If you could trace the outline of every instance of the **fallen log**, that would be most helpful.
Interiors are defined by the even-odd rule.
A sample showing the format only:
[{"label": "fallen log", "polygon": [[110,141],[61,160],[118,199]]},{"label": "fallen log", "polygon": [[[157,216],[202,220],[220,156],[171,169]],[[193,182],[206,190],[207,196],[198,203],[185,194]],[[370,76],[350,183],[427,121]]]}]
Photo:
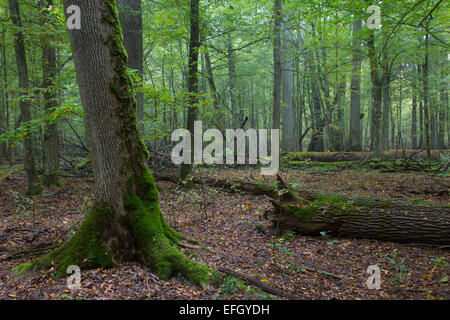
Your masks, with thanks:
[{"label": "fallen log", "polygon": [[[292,161],[300,161],[308,159],[311,161],[322,162],[358,161],[363,161],[374,157],[373,152],[288,152],[286,153],[282,153],[281,156]],[[400,159],[417,160],[421,160],[425,159],[426,154],[420,150],[392,150],[383,152],[382,157],[385,160],[395,160]],[[447,148],[442,150],[432,150],[431,156],[433,160],[438,160],[441,154],[448,152]]]},{"label": "fallen log", "polygon": [[341,237],[361,238],[402,243],[419,243],[435,245],[450,245],[450,208],[446,206],[436,206],[414,205],[386,200],[363,199],[349,200],[337,195],[315,195],[313,201],[280,201],[273,198],[271,201],[275,209],[268,217],[280,228],[294,230],[303,235],[318,235],[322,232]]},{"label": "fallen log", "polygon": [[[428,205],[416,205],[383,199],[355,198],[349,198],[338,195],[320,194],[304,190],[300,191],[295,191],[278,176],[278,183],[274,185],[269,185],[228,180],[217,180],[207,177],[193,177],[193,183],[201,183],[224,188],[244,191],[259,195],[268,195],[275,210],[266,215],[279,230],[293,230],[303,235],[320,235],[323,231],[335,236],[396,242],[400,243],[425,244],[445,248],[450,245],[450,206]],[[157,177],[163,180],[173,180],[173,177]]]}]

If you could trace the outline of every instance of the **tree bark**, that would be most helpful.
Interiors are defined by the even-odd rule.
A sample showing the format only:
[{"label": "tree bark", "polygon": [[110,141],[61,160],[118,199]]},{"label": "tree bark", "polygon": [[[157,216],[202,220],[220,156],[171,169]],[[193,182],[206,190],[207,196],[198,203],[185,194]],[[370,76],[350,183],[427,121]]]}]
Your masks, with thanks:
[{"label": "tree bark", "polygon": [[[124,46],[128,56],[128,67],[137,70],[137,75],[143,80],[143,38],[142,15],[141,0],[117,0],[117,4],[119,12],[119,17],[123,32],[123,38]],[[137,111],[137,119],[140,124],[144,118],[144,97],[142,91],[136,91]],[[139,86],[135,81],[135,89]],[[140,127],[143,131],[143,126],[141,123]]]},{"label": "tree bark", "polygon": [[389,150],[389,113],[391,106],[391,92],[390,88],[391,76],[390,71],[389,56],[386,49],[385,49],[383,61],[382,89],[382,121],[381,125],[382,145],[382,150]]},{"label": "tree bark", "polygon": [[289,53],[291,34],[286,26],[283,33],[282,46],[282,95],[283,109],[282,142],[282,150],[287,151],[295,151],[295,140],[294,135],[295,131],[294,126],[293,92],[293,82],[292,61]]},{"label": "tree bark", "polygon": [[361,44],[358,33],[361,29],[361,21],[358,17],[353,23],[353,47],[352,70],[351,87],[350,120],[350,125],[349,142],[348,146],[349,151],[362,151],[361,134],[361,105],[360,101],[361,83],[361,55],[359,51],[361,50]]},{"label": "tree bark", "polygon": [[[47,122],[44,131],[43,151],[44,169],[42,182],[46,186],[59,185],[58,171],[59,169],[59,136],[57,119],[52,119],[52,113],[56,105],[56,91],[54,87],[54,81],[56,74],[56,48],[51,45],[52,40],[49,32],[43,37],[43,86],[42,84],[45,108],[45,112],[50,119]],[[49,11],[53,5],[53,0],[40,0],[38,4],[40,13],[42,16],[41,21],[41,25],[53,26],[49,18]]]},{"label": "tree bark", "polygon": [[231,113],[232,121],[231,121],[233,129],[237,129],[237,124],[238,118],[237,114],[236,91],[236,80],[235,61],[233,47],[233,42],[231,36],[227,40],[227,48],[228,70],[229,91],[230,99]]},{"label": "tree bark", "polygon": [[432,159],[431,158],[431,148],[430,125],[430,121],[429,117],[430,117],[429,109],[428,76],[428,63],[429,55],[428,51],[429,37],[428,31],[425,36],[425,53],[424,62],[422,66],[423,78],[423,102],[424,124],[424,137],[425,141],[424,142],[428,160]]},{"label": "tree bark", "polygon": [[448,96],[447,73],[448,75],[447,69],[447,65],[448,61],[447,54],[443,53],[445,54],[441,54],[442,58],[441,66],[440,70],[441,70],[440,74],[439,93],[440,101],[439,105],[438,122],[438,149],[446,149],[445,139],[446,121],[445,123],[446,116],[447,111],[448,113]]},{"label": "tree bark", "polygon": [[[189,46],[188,69],[188,108],[187,129],[191,135],[191,146],[194,146],[194,123],[197,119],[198,107],[198,58],[200,46],[199,14],[199,0],[191,0],[190,5],[190,41]],[[192,163],[190,164],[183,163],[181,166],[180,178],[184,180],[190,175],[193,167]],[[191,162],[194,158],[194,148],[191,149]]]},{"label": "tree bark", "polygon": [[[31,120],[31,111],[30,104],[27,97],[29,88],[28,83],[28,72],[25,47],[24,42],[24,35],[22,31],[22,26],[19,5],[17,0],[9,0],[9,6],[12,22],[16,29],[14,37],[14,45],[16,56],[16,60],[19,82],[20,101],[21,119],[22,123],[25,123]],[[28,180],[27,195],[36,195],[42,191],[33,152],[32,134],[27,133],[24,139],[25,158],[24,167],[27,174]]]},{"label": "tree bark", "polygon": [[446,207],[399,204],[384,200],[356,200],[352,203],[339,200],[328,201],[318,200],[306,206],[301,206],[272,200],[275,210],[271,219],[285,228],[297,229],[302,235],[320,235],[320,231],[343,237],[359,238],[406,243],[441,245],[450,245],[450,209]]},{"label": "tree bark", "polygon": [[272,129],[280,129],[280,123],[281,101],[281,79],[282,75],[281,52],[281,33],[282,11],[282,0],[274,0],[274,34],[273,47],[274,67],[273,100]]},{"label": "tree bark", "polygon": [[372,98],[371,121],[371,148],[375,155],[381,155],[381,113],[382,99],[382,84],[379,73],[378,61],[377,59],[375,47],[375,38],[374,31],[371,29],[367,43],[368,45],[368,52],[370,64],[370,71],[372,87]]},{"label": "tree bark", "polygon": [[115,0],[63,0],[65,9],[73,4],[83,8],[82,33],[78,30],[69,30],[69,34],[85,118],[86,131],[88,136],[95,183],[95,195],[93,207],[76,233],[60,247],[35,261],[20,266],[15,269],[20,273],[35,269],[49,268],[55,263],[57,268],[56,276],[66,276],[66,268],[70,265],[77,265],[82,269],[111,266],[124,261],[139,261],[163,278],[180,273],[193,282],[203,284],[210,280],[208,268],[188,259],[173,246],[182,236],[168,226],[159,207],[157,187],[151,173],[147,167],[148,152],[138,128],[136,114],[137,106],[133,84],[127,68],[127,55],[122,43],[122,34]]}]

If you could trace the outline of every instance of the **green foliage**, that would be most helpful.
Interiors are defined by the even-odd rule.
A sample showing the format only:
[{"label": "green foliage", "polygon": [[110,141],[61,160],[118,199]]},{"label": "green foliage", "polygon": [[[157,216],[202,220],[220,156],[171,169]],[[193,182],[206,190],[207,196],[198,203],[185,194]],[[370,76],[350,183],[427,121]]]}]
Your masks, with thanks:
[{"label": "green foliage", "polygon": [[408,269],[407,271],[406,266],[403,262],[402,263],[403,259],[398,252],[394,251],[389,253],[384,256],[387,260],[389,264],[387,268],[391,269],[394,274],[389,280],[392,283],[398,288],[407,278],[408,274]]}]

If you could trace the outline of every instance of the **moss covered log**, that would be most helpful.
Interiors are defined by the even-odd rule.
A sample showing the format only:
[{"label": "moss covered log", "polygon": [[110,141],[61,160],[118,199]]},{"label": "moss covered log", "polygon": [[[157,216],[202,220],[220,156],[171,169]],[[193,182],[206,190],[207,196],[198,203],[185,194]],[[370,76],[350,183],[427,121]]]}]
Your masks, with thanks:
[{"label": "moss covered log", "polygon": [[332,235],[344,237],[372,239],[402,243],[442,245],[450,245],[450,208],[446,206],[435,206],[413,205],[406,203],[399,203],[388,200],[361,199],[349,200],[337,195],[314,195],[312,201],[305,202],[272,200],[275,209],[269,218],[277,225],[289,229],[293,229],[304,235],[318,235],[324,231]]},{"label": "moss covered log", "polygon": [[[355,161],[363,161],[374,157],[373,152],[286,152],[281,154],[283,158],[289,161],[302,161],[306,160],[320,162],[332,162]],[[392,161],[401,159],[404,157],[407,159],[421,160],[425,159],[426,155],[425,153],[417,150],[393,150],[389,151],[382,152],[381,158],[386,161]],[[432,155],[432,159],[439,160],[441,154],[444,154],[449,151],[444,149],[442,150],[433,150]]]}]

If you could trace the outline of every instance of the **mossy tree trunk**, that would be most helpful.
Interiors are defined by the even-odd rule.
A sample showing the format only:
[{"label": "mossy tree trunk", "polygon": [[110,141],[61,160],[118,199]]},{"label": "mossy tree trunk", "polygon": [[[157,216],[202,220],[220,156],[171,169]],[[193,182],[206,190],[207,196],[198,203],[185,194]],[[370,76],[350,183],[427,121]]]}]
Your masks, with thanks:
[{"label": "mossy tree trunk", "polygon": [[78,5],[82,12],[82,30],[70,30],[69,33],[83,108],[95,183],[95,193],[94,206],[77,232],[62,246],[37,260],[16,268],[20,272],[35,269],[47,268],[54,262],[57,266],[57,275],[64,276],[69,265],[77,265],[82,268],[107,267],[125,261],[140,261],[163,278],[179,273],[196,283],[205,283],[209,281],[209,268],[188,259],[173,246],[182,236],[167,225],[158,204],[158,192],[152,175],[146,165],[148,153],[137,126],[136,103],[132,80],[127,71],[127,55],[123,46],[121,29],[115,0],[63,0],[65,10],[70,5]]},{"label": "mossy tree trunk", "polygon": [[318,235],[322,232],[327,232],[332,235],[344,237],[372,239],[404,243],[443,245],[450,245],[450,208],[443,206],[434,206],[416,205],[401,203],[395,203],[389,200],[369,200],[365,199],[347,200],[337,195],[314,195],[310,199],[298,201],[284,201],[272,200],[275,210],[270,219],[279,227],[294,229],[305,235]]}]

